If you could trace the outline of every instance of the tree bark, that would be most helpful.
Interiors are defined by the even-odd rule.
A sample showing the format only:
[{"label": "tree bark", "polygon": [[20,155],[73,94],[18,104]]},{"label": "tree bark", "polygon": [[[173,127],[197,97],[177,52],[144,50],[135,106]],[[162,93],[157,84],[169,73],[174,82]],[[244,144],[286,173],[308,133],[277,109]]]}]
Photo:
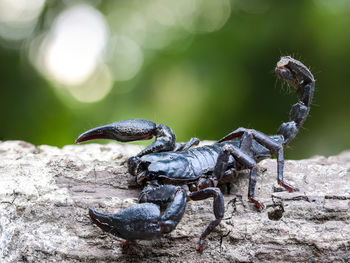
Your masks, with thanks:
[{"label": "tree bark", "polygon": [[161,238],[149,241],[139,241],[124,250],[119,243],[123,240],[102,232],[99,228],[92,224],[88,216],[89,207],[105,213],[113,213],[136,203],[140,190],[135,182],[135,178],[127,173],[126,159],[141,150],[141,146],[111,143],[106,145],[93,144],[66,146],[61,149],[44,145],[36,147],[23,141],[0,141],[0,262],[220,262],[350,262],[350,151],[329,158],[318,156],[305,160],[289,160],[285,162],[285,180],[301,190],[295,193],[284,192],[276,183],[276,160],[270,159],[260,162],[256,195],[267,207],[260,212],[247,200],[248,182],[248,173],[241,173],[231,184],[231,194],[225,194],[225,216],[219,226],[208,236],[203,254],[199,254],[196,250],[200,234],[214,217],[212,209],[212,199],[188,203],[185,215],[175,230]]}]

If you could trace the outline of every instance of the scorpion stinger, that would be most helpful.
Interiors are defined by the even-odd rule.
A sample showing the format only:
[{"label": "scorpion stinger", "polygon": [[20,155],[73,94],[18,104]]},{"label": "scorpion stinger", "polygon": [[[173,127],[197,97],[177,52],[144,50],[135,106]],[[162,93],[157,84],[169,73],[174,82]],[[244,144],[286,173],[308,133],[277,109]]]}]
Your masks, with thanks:
[{"label": "scorpion stinger", "polygon": [[295,87],[297,90],[297,95],[300,101],[293,105],[290,114],[290,121],[282,124],[278,130],[278,134],[283,135],[284,139],[284,144],[288,143],[294,138],[305,121],[309,113],[312,100],[314,92],[315,84],[315,80],[312,74],[307,67],[300,62],[288,56],[282,58],[277,64],[275,70],[276,74],[283,80]]},{"label": "scorpion stinger", "polygon": [[128,163],[129,172],[137,176],[137,181],[140,185],[145,186],[139,198],[139,204],[135,205],[113,214],[103,214],[90,209],[89,214],[93,223],[105,231],[129,241],[159,237],[172,231],[180,221],[184,213],[187,202],[213,198],[213,210],[215,218],[209,223],[200,236],[198,251],[203,252],[205,239],[221,221],[224,215],[224,201],[222,193],[217,186],[230,182],[237,176],[239,171],[246,169],[250,170],[248,194],[248,198],[258,209],[263,209],[265,205],[255,197],[255,188],[257,181],[257,163],[277,153],[277,183],[290,192],[298,190],[284,181],[283,175],[284,163],[284,146],[294,138],[305,121],[308,115],[314,91],[315,80],[308,68],[298,61],[288,56],[281,58],[276,67],[275,71],[280,78],[295,87],[299,101],[293,105],[290,114],[290,121],[282,124],[278,130],[278,135],[268,135],[252,129],[238,128],[214,144],[191,148],[199,143],[198,138],[193,138],[186,143],[175,143],[175,135],[168,126],[145,120],[129,120],[117,122],[90,130],[79,136],[76,142],[81,142],[93,139],[113,139],[124,142],[148,139],[155,137],[155,141],[135,156],[129,158]]}]

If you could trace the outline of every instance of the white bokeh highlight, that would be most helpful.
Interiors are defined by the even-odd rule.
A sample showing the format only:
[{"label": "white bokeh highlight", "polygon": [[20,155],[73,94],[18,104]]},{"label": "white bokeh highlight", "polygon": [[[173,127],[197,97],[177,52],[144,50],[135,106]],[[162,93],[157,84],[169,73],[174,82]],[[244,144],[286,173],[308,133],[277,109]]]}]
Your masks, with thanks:
[{"label": "white bokeh highlight", "polygon": [[59,83],[70,86],[79,85],[88,79],[94,71],[108,40],[108,27],[102,14],[91,6],[85,5],[77,5],[65,11],[59,15],[43,43],[42,51],[45,53],[43,62],[47,72],[50,77]]},{"label": "white bokeh highlight", "polygon": [[0,37],[8,41],[20,41],[30,36],[33,32],[37,22],[39,16],[45,4],[45,0],[0,0]]}]

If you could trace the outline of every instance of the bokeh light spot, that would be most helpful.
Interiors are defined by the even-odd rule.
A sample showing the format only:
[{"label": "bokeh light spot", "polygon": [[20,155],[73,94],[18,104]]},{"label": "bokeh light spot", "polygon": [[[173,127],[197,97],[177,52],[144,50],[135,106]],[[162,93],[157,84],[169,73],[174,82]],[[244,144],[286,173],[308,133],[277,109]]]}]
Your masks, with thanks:
[{"label": "bokeh light spot", "polygon": [[94,71],[87,80],[79,85],[75,86],[70,86],[68,89],[69,91],[75,99],[81,102],[86,102],[88,103],[100,101],[102,99],[108,94],[111,89],[113,84],[109,70],[106,65],[102,63],[98,63]]},{"label": "bokeh light spot", "polygon": [[[218,0],[214,1],[208,0],[192,0],[187,2],[187,7],[188,11],[186,12],[192,14],[182,18],[182,24],[185,29],[191,32],[196,33],[202,33],[213,32],[220,29],[227,21],[230,16],[231,12],[231,5],[229,0]],[[193,13],[190,12],[193,11]]]},{"label": "bokeh light spot", "polygon": [[143,61],[143,54],[140,47],[136,42],[132,40],[127,37],[121,36],[115,36],[110,39],[106,62],[110,69],[113,76],[114,80],[119,81],[124,81],[132,79],[139,71],[142,65]]},{"label": "bokeh light spot", "polygon": [[70,8],[59,15],[47,37],[43,43],[42,50],[44,53],[43,61],[45,70],[49,77],[58,83],[69,86],[76,86],[86,81],[94,71],[98,61],[100,58],[105,47],[108,37],[108,28],[103,16],[100,12],[88,5],[78,5]]},{"label": "bokeh light spot", "polygon": [[108,11],[106,18],[112,29],[113,34],[126,36],[141,45],[144,41],[146,37],[147,31],[147,25],[143,14],[134,10],[129,9],[125,8],[115,8]]},{"label": "bokeh light spot", "polygon": [[197,76],[192,67],[191,67],[186,64],[182,64],[166,70],[161,70],[155,79],[152,85],[155,91],[153,107],[155,107],[154,112],[157,112],[158,119],[171,120],[180,128],[186,130],[186,127],[190,127],[193,120],[197,119],[205,105],[203,102],[207,99],[208,93],[203,84]]},{"label": "bokeh light spot", "polygon": [[[175,15],[173,11],[172,9],[171,11],[171,5],[168,5],[168,3],[164,3],[164,1],[160,0],[156,0],[158,1],[153,1],[151,5],[149,6],[147,11],[149,16],[156,20],[158,23],[167,26],[174,26],[176,21],[175,20]],[[168,2],[170,1],[165,1]]]},{"label": "bokeh light spot", "polygon": [[0,37],[10,41],[17,41],[22,40],[26,38],[31,35],[34,29],[37,22],[37,19],[41,12],[45,4],[45,0],[0,0]]},{"label": "bokeh light spot", "polygon": [[348,12],[350,9],[350,1],[348,0],[334,0],[330,1],[326,0],[314,0],[315,3],[320,6],[327,9],[328,10],[333,13],[339,13]]}]

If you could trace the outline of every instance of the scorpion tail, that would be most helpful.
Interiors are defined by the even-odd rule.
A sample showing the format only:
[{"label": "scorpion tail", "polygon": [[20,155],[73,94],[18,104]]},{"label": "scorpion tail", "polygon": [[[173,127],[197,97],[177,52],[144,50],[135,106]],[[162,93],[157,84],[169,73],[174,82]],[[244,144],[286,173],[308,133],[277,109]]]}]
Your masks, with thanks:
[{"label": "scorpion tail", "polygon": [[284,139],[283,144],[288,144],[296,135],[308,116],[314,92],[315,83],[315,79],[309,69],[299,61],[294,59],[289,56],[283,56],[277,64],[275,71],[278,76],[288,84],[296,88],[296,92],[299,100],[297,103],[292,106],[290,113],[290,121],[282,123],[278,130],[277,134],[283,135]]}]

